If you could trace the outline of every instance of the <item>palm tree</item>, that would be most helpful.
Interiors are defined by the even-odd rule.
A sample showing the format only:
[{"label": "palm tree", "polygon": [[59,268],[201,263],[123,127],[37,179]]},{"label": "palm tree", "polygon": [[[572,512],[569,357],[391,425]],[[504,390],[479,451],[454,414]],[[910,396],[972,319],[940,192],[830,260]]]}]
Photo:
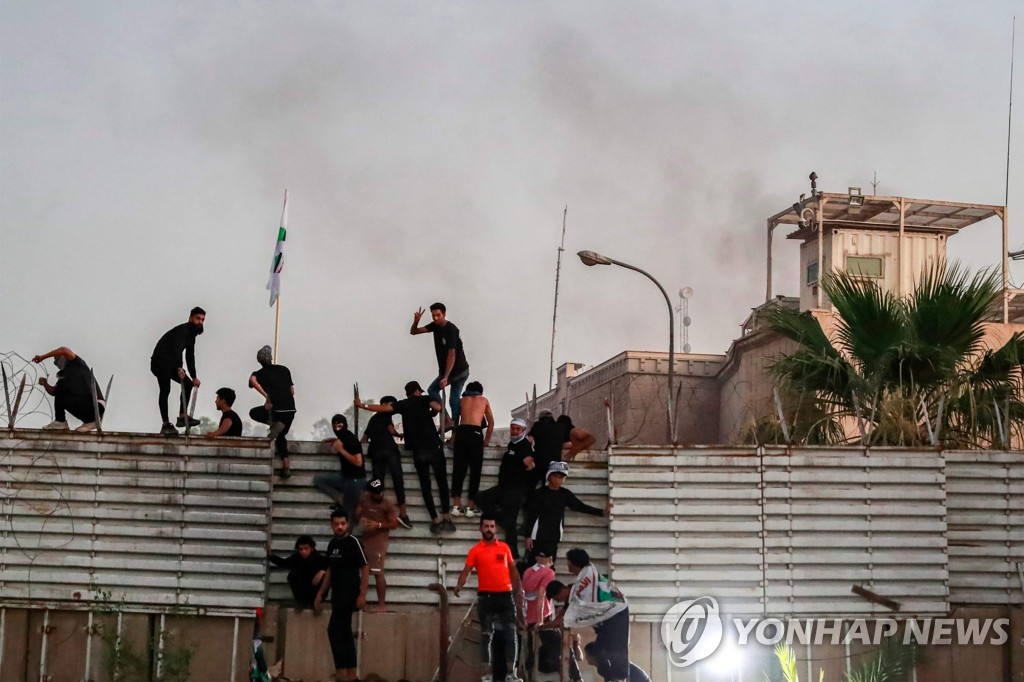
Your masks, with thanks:
[{"label": "palm tree", "polygon": [[[1024,410],[1020,392],[1024,337],[1016,332],[999,350],[984,348],[986,313],[1002,293],[994,274],[984,271],[971,277],[962,267],[942,263],[925,272],[913,294],[903,298],[881,289],[875,281],[840,272],[824,276],[821,284],[839,316],[831,339],[812,315],[778,307],[767,311],[765,318],[771,329],[798,344],[798,350],[777,360],[770,368],[786,395],[789,416],[797,427],[798,440],[822,443],[852,440],[875,445],[1006,447],[1014,434],[1020,435]],[[855,427],[856,436],[845,435]]]}]

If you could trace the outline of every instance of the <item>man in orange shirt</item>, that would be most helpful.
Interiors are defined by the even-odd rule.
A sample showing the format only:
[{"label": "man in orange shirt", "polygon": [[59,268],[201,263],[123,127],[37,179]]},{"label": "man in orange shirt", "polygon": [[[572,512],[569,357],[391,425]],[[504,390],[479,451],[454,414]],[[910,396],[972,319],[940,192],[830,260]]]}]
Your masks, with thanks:
[{"label": "man in orange shirt", "polygon": [[472,547],[467,556],[464,568],[460,574],[453,592],[457,598],[471,573],[475,568],[478,578],[478,593],[477,612],[481,627],[481,682],[492,682],[491,641],[496,629],[500,629],[504,642],[505,659],[508,671],[504,682],[523,682],[515,673],[518,653],[517,627],[525,627],[525,599],[520,578],[509,546],[495,538],[496,521],[492,516],[483,515],[480,523],[481,541]]}]

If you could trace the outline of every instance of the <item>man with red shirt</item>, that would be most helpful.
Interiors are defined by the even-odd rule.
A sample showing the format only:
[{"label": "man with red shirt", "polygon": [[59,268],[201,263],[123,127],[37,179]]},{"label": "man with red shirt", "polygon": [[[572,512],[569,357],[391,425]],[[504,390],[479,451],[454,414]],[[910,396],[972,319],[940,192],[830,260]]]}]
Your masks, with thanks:
[{"label": "man with red shirt", "polygon": [[509,546],[495,538],[496,520],[492,517],[483,515],[480,523],[481,541],[472,547],[467,556],[464,568],[460,574],[453,592],[457,598],[471,573],[475,568],[478,578],[478,591],[477,612],[481,627],[481,682],[492,682],[491,641],[498,625],[504,641],[505,658],[508,672],[504,682],[523,682],[515,673],[518,653],[517,628],[525,625],[525,600],[520,578]]}]

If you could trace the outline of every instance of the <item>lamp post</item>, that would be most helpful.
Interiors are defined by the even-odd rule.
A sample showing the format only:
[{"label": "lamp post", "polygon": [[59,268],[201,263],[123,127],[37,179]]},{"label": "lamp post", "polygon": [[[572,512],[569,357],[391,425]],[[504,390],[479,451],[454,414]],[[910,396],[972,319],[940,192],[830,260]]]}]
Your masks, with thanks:
[{"label": "lamp post", "polygon": [[667,402],[668,424],[668,436],[670,445],[676,443],[675,412],[673,403],[674,391],[674,313],[671,302],[663,286],[649,273],[637,267],[591,251],[584,250],[577,253],[581,261],[587,266],[602,265],[616,265],[642,274],[656,285],[664,298],[668,309],[669,329],[668,398]]}]

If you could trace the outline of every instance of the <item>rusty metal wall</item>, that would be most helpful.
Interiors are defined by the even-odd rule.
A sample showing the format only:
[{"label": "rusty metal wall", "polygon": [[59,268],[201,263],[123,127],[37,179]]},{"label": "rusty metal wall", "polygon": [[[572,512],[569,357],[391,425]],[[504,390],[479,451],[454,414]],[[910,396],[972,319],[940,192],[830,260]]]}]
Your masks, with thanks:
[{"label": "rusty metal wall", "polygon": [[265,587],[264,548],[268,538],[271,463],[267,443],[250,439],[234,439],[229,443],[192,439],[188,448],[179,440],[127,434],[83,435],[22,430],[0,436],[0,605],[72,608],[89,608],[90,600],[104,599],[125,611],[178,612],[250,616],[263,602]]}]

